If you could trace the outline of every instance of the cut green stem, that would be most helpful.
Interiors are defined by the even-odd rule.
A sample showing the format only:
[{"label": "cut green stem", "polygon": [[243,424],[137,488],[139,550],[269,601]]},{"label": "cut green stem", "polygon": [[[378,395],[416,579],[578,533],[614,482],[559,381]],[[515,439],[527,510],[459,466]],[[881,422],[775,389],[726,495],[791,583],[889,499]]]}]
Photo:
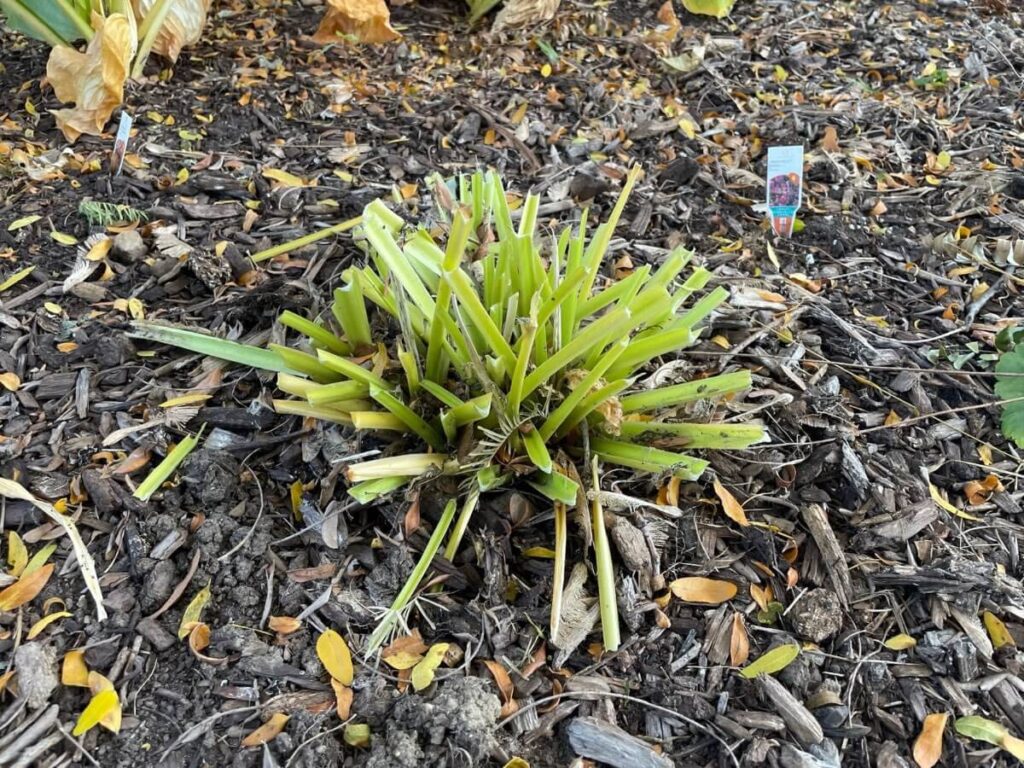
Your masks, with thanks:
[{"label": "cut green stem", "polygon": [[202,428],[196,436],[189,435],[183,438],[147,476],[134,492],[133,496],[137,499],[147,501],[175,471],[184,460],[197,446],[202,433]]}]

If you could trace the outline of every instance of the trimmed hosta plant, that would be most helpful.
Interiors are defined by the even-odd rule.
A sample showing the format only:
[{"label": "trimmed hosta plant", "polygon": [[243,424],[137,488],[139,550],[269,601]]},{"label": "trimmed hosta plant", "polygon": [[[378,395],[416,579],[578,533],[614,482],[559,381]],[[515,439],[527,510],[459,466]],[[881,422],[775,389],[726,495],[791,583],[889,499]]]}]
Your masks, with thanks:
[{"label": "trimmed hosta plant", "polygon": [[693,255],[680,247],[655,267],[643,266],[618,281],[604,275],[611,238],[640,171],[632,170],[607,221],[593,228],[584,209],[576,226],[566,226],[555,236],[538,230],[539,196],[529,194],[514,212],[498,175],[479,173],[436,188],[437,214],[427,225],[410,224],[379,200],[367,205],[354,236],[367,255],[365,266],[349,268],[334,293],[330,316],[310,319],[285,311],[279,321],[296,334],[296,345],[258,349],[192,332],[139,323],[136,335],[278,372],[277,387],[288,396],[273,401],[277,412],[315,418],[378,434],[388,444],[383,457],[351,464],[346,470],[350,495],[362,502],[442,474],[463,477],[463,498],[448,505],[414,574],[370,640],[372,650],[395,628],[437,551],[454,558],[482,493],[519,484],[549,499],[555,511],[555,578],[551,625],[556,635],[565,567],[566,510],[590,506],[605,646],[612,651],[618,644],[613,572],[604,519],[596,492],[598,461],[653,475],[697,479],[709,462],[676,449],[743,449],[765,438],[760,425],[690,423],[678,420],[679,410],[697,401],[728,396],[750,387],[750,373],[742,370],[659,388],[644,388],[639,382],[651,361],[690,346],[699,336],[701,324],[728,296],[724,287],[704,292],[712,274],[700,266],[684,274]]}]

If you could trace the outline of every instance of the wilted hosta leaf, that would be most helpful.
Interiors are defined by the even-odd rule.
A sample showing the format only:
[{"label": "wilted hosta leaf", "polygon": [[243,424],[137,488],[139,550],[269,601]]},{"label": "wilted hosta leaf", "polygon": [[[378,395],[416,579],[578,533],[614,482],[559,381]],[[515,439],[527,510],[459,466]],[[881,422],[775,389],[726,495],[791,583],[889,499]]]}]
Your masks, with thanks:
[{"label": "wilted hosta leaf", "polygon": [[[199,41],[212,0],[176,0],[172,4],[167,16],[158,33],[152,50],[174,62],[183,48]],[[158,0],[133,0],[133,6],[140,24]]]},{"label": "wilted hosta leaf", "polygon": [[320,43],[339,42],[344,36],[350,36],[363,43],[383,43],[397,39],[402,36],[390,26],[390,12],[384,0],[328,0],[328,9],[313,39]]},{"label": "wilted hosta leaf", "polygon": [[730,13],[735,3],[735,0],[682,0],[684,8],[690,12],[696,14],[713,16],[719,18],[723,18]]},{"label": "wilted hosta leaf", "polygon": [[113,110],[122,103],[124,85],[137,44],[137,34],[134,22],[120,13],[104,18],[94,13],[93,22],[95,33],[84,54],[70,47],[59,46],[52,49],[47,66],[47,76],[58,99],[65,103],[75,102],[75,107],[54,111],[58,126],[68,141],[73,143],[81,134],[100,135]]},{"label": "wilted hosta leaf", "polygon": [[504,4],[495,19],[492,29],[496,31],[503,29],[518,28],[547,21],[553,18],[558,8],[560,0],[505,0]]}]

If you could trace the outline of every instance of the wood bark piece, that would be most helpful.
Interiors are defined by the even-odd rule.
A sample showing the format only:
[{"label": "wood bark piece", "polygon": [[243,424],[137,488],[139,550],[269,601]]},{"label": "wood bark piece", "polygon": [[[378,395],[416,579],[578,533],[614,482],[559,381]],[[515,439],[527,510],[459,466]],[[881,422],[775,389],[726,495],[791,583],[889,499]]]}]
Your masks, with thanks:
[{"label": "wood bark piece", "polygon": [[570,722],[567,729],[570,746],[579,755],[618,768],[675,768],[675,763],[670,759],[655,752],[650,745],[613,724],[591,717],[579,717]]},{"label": "wood bark piece", "polygon": [[803,518],[825,562],[829,567],[830,578],[843,606],[847,607],[852,596],[852,584],[843,549],[840,545],[828,520],[827,512],[823,506],[818,504],[811,504],[801,509]]},{"label": "wood bark piece", "polygon": [[785,722],[788,729],[799,742],[807,747],[820,743],[824,737],[822,727],[812,713],[778,681],[773,677],[762,674],[757,677],[757,685],[760,692],[782,718]]}]

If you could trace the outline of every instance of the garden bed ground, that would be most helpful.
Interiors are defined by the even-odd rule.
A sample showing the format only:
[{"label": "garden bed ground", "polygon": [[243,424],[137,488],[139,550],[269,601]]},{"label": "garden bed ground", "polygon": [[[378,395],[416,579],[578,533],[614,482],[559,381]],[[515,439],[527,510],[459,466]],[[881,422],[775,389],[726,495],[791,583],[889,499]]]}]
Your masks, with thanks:
[{"label": "garden bed ground", "polygon": [[[110,140],[85,137],[69,149],[54,125],[43,47],[0,31],[0,282],[30,264],[35,271],[0,294],[0,370],[18,374],[17,391],[0,388],[0,471],[50,502],[66,498],[100,571],[110,619],[99,624],[66,541],[26,502],[6,501],[0,520],[36,550],[54,538],[58,569],[39,599],[0,618],[0,673],[15,665],[20,698],[5,693],[0,712],[0,765],[23,765],[10,749],[17,727],[39,722],[40,765],[500,766],[516,755],[538,768],[596,756],[606,734],[631,766],[906,766],[927,713],[982,714],[1024,736],[1024,680],[1015,647],[994,648],[981,616],[991,611],[1024,643],[1020,452],[1000,434],[991,367],[997,330],[1024,317],[1012,246],[1024,233],[1024,47],[1020,15],[983,2],[740,2],[728,23],[687,17],[671,42],[658,30],[658,3],[563,3],[557,22],[501,36],[465,28],[458,4],[422,2],[393,9],[405,40],[385,47],[320,47],[310,41],[320,8],[238,0],[218,3],[203,43],[185,53],[170,75],[132,86],[125,98],[138,127],[122,177],[105,173]],[[363,508],[346,500],[336,460],[382,445],[340,429],[272,413],[273,378],[127,338],[128,314],[264,340],[282,309],[319,315],[342,270],[361,256],[344,235],[249,269],[243,256],[354,216],[380,195],[409,217],[429,204],[430,176],[497,167],[515,192],[542,191],[542,224],[576,219],[583,199],[605,215],[632,163],[646,170],[613,242],[616,270],[655,261],[677,243],[690,247],[733,296],[694,351],[659,375],[691,377],[741,365],[753,369],[755,387],[740,403],[719,405],[715,415],[763,420],[773,441],[750,451],[711,455],[714,473],[743,503],[753,525],[741,529],[724,516],[708,480],[679,488],[680,516],[633,519],[658,534],[660,581],[705,574],[739,584],[739,596],[718,608],[662,601],[623,566],[623,649],[602,655],[597,632],[566,658],[544,642],[552,561],[523,553],[551,545],[551,513],[537,498],[488,496],[442,592],[409,618],[428,641],[458,644],[463,657],[423,693],[400,692],[395,671],[368,658],[358,664],[352,718],[373,730],[370,748],[348,747],[314,645],[319,628],[335,626],[356,649],[406,577],[450,489],[437,484],[419,494],[422,527],[408,532],[408,499]],[[78,249],[52,239],[51,230],[85,241],[92,230],[77,211],[83,199],[131,205],[150,215],[141,245],[128,242],[66,293]],[[766,147],[801,142],[807,147],[804,229],[789,240],[771,239],[760,210]],[[67,733],[89,698],[86,689],[53,685],[45,670],[75,647],[117,686],[125,714],[120,735],[93,728],[77,747]],[[777,677],[794,699],[729,667],[735,613],[744,614],[752,660],[780,642],[800,641],[805,651]],[[175,485],[142,504],[129,495],[170,444],[206,424],[205,443],[185,464]],[[186,603],[209,583],[210,664],[175,638]],[[1011,764],[1009,755],[947,728],[945,765]],[[309,530],[292,515],[289,488],[301,480],[308,505],[338,511],[336,531]],[[291,716],[284,732],[264,748],[240,749],[240,739],[277,711]],[[603,484],[654,501],[660,489],[649,479],[609,468]],[[61,597],[72,615],[26,641],[47,597]],[[175,226],[188,258],[155,248],[152,221]],[[284,638],[267,629],[268,616],[304,616],[302,628]],[[771,590],[783,613],[764,617],[749,587]],[[167,411],[160,402],[205,388],[210,400]],[[281,186],[262,171],[277,167],[316,186]],[[500,690],[483,659],[496,661],[514,690]],[[882,642],[905,633],[917,646],[893,651]],[[569,560],[588,556],[574,537]]]}]

